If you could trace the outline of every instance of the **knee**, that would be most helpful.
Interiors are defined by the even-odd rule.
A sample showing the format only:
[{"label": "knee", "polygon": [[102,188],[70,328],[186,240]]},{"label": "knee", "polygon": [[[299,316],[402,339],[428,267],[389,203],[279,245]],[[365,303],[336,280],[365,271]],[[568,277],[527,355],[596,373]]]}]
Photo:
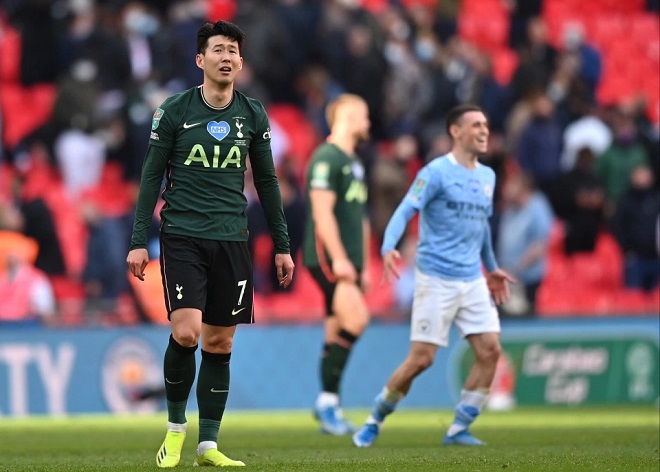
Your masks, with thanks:
[{"label": "knee", "polygon": [[210,352],[219,353],[231,353],[233,345],[233,337],[219,335],[217,336],[209,336],[204,342],[204,349]]},{"label": "knee", "polygon": [[355,316],[345,320],[341,327],[357,335],[362,334],[366,329],[370,320],[367,311],[360,313]]},{"label": "knee", "polygon": [[419,353],[412,356],[408,358],[408,363],[413,371],[418,374],[424,371],[432,366],[434,359],[434,355],[427,353]]},{"label": "knee", "polygon": [[187,329],[180,329],[178,330],[173,330],[172,335],[177,343],[184,347],[192,347],[197,345],[199,340],[199,334],[191,330]]},{"label": "knee", "polygon": [[501,354],[501,347],[499,343],[492,343],[482,347],[478,352],[475,352],[475,355],[477,362],[494,365],[496,364]]}]

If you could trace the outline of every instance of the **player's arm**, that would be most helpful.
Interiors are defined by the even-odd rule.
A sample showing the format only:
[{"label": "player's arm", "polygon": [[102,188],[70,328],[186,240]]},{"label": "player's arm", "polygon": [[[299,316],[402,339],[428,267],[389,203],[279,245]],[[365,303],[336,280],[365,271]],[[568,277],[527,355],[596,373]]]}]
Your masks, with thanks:
[{"label": "player's arm", "polygon": [[276,254],[290,254],[290,242],[286,220],[284,213],[279,185],[277,178],[272,154],[270,125],[267,114],[262,104],[253,100],[253,117],[255,121],[256,131],[250,142],[248,154],[251,164],[254,184],[268,225]]},{"label": "player's arm", "polygon": [[483,264],[488,274],[498,269],[498,265],[496,261],[492,244],[492,239],[490,226],[487,220],[484,225],[484,234],[480,253]]},{"label": "player's arm", "polygon": [[341,239],[339,227],[337,220],[334,214],[334,208],[336,203],[337,195],[333,190],[316,188],[312,188],[309,192],[311,211],[311,216],[314,222],[316,237],[320,239],[321,243],[328,253],[332,261],[332,268],[334,275],[339,279],[347,280],[353,282],[357,280],[357,273],[355,268],[349,259],[346,251]]},{"label": "player's arm", "polygon": [[283,209],[281,195],[273,160],[270,139],[270,128],[267,115],[262,105],[259,102],[254,115],[256,121],[257,131],[250,143],[249,155],[252,167],[253,179],[271,236],[275,251],[275,262],[279,284],[284,287],[288,287],[293,278],[295,266],[290,253],[290,242],[286,220]]},{"label": "player's arm", "polygon": [[370,259],[371,229],[369,219],[365,216],[362,223],[363,229],[363,266],[360,279],[363,292],[368,292],[371,286],[371,278],[369,269]]},{"label": "player's arm", "polygon": [[383,258],[384,271],[383,278],[389,282],[400,277],[398,266],[398,262],[401,258],[400,252],[396,248],[406,229],[409,222],[418,210],[418,209],[408,198],[404,198],[395,211],[389,221],[384,232],[383,242],[381,246],[381,254]]},{"label": "player's arm", "polygon": [[170,149],[166,147],[156,146],[149,144],[142,169],[139,194],[137,201],[133,229],[127,262],[131,273],[143,281],[145,267],[149,261],[147,249],[148,232],[152,217],[158,198],[164,174],[170,154]]},{"label": "player's arm", "polygon": [[282,204],[281,195],[274,167],[270,146],[266,149],[262,148],[256,152],[250,152],[254,184],[262,206],[267,224],[269,228],[275,251],[275,264],[277,272],[277,276],[280,286],[288,287],[293,279],[295,265],[290,254],[290,249],[288,231]]},{"label": "player's arm", "polygon": [[290,254],[289,238],[287,226],[282,204],[281,195],[270,148],[266,150],[262,149],[251,153],[250,157],[254,183],[271,234],[276,254]]},{"label": "player's arm", "polygon": [[418,173],[406,195],[393,214],[385,230],[381,250],[381,254],[383,258],[384,270],[383,278],[388,281],[399,278],[400,274],[397,265],[402,256],[396,248],[404,233],[410,220],[419,210],[425,206],[427,201],[441,189],[441,176],[437,174],[432,174],[428,167],[424,167]]},{"label": "player's arm", "polygon": [[515,278],[503,270],[498,268],[493,249],[490,228],[488,221],[484,222],[485,227],[481,251],[481,258],[487,272],[486,279],[489,290],[494,300],[498,304],[502,304],[509,298],[510,292],[508,283],[516,283]]}]

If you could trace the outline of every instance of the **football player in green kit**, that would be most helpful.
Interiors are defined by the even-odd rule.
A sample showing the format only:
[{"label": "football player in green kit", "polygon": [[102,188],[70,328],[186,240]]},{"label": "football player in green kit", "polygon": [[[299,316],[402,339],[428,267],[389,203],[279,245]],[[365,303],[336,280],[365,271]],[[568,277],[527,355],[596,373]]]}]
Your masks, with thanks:
[{"label": "football player in green kit", "polygon": [[317,396],[314,411],[323,432],[334,435],[344,435],[353,431],[354,427],[344,419],[340,403],[340,390],[342,377],[353,347],[369,323],[369,315],[364,295],[370,284],[368,265],[370,230],[365,208],[367,196],[364,169],[355,149],[359,142],[368,140],[370,124],[368,105],[359,95],[342,94],[329,103],[326,109],[326,118],[331,131],[325,142],[317,147],[310,161],[307,174],[307,197],[309,213],[303,247],[303,262],[323,293],[325,301],[324,344],[320,362],[321,390]]},{"label": "football player in green kit", "polygon": [[294,264],[289,253],[289,239],[270,147],[270,127],[263,105],[234,89],[234,81],[242,66],[241,48],[245,35],[236,25],[223,21],[205,24],[198,30],[196,64],[203,72],[203,84],[167,98],[154,113],[148,150],[144,161],[131,243],[127,261],[131,273],[142,280],[149,259],[146,247],[148,229],[164,175],[167,181],[162,195],[165,203],[161,212],[160,259],[166,306],[171,326],[171,334],[164,358],[164,377],[168,414],[167,434],[156,458],[158,467],[174,467],[179,463],[186,432],[186,405],[196,374],[195,352],[201,336],[201,358],[196,391],[199,413],[199,438],[195,466],[244,466],[243,462],[230,459],[217,450],[217,438],[229,391],[230,379],[229,365],[236,324],[254,322],[252,267],[247,244],[248,234],[245,210],[247,202],[243,192],[246,161],[249,155],[256,188],[265,213],[276,251],[275,262],[280,285],[290,285],[294,271]]}]

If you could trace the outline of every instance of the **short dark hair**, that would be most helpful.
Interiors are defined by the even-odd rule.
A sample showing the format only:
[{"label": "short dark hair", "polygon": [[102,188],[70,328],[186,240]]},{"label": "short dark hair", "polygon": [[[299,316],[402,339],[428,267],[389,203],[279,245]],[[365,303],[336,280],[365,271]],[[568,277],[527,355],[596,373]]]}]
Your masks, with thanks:
[{"label": "short dark hair", "polygon": [[451,137],[450,129],[452,125],[456,124],[460,121],[464,114],[475,111],[480,112],[485,114],[482,108],[476,105],[470,104],[463,104],[453,107],[448,113],[446,117],[446,130],[449,137]]},{"label": "short dark hair", "polygon": [[230,22],[221,20],[214,23],[212,22],[205,22],[198,31],[197,36],[197,51],[199,54],[203,54],[207,47],[209,38],[217,35],[225,36],[238,43],[239,53],[240,53],[245,36],[245,33],[236,25]]}]

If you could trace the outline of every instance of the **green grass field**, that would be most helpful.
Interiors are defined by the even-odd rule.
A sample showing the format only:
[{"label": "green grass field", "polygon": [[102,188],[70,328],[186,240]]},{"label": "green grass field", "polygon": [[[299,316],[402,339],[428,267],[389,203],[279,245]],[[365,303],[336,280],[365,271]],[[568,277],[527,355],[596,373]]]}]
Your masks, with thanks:
[{"label": "green grass field", "polygon": [[[358,449],[352,446],[349,438],[321,435],[309,412],[228,412],[222,426],[220,437],[220,449],[230,457],[244,461],[249,471],[315,471],[403,472],[414,471],[658,471],[660,467],[659,450],[659,413],[656,407],[605,407],[601,408],[520,408],[510,412],[485,412],[473,428],[473,433],[489,444],[483,448],[444,447],[439,444],[452,416],[451,411],[402,410],[390,417],[377,443],[369,449]],[[0,418],[0,471],[127,471],[156,470],[155,455],[164,434],[165,415],[148,416],[79,416],[67,418]],[[190,427],[179,470],[192,468],[197,437],[196,428]],[[347,416],[358,424],[363,420],[368,411],[348,411]],[[192,427],[196,419],[194,412],[188,416]]]}]

